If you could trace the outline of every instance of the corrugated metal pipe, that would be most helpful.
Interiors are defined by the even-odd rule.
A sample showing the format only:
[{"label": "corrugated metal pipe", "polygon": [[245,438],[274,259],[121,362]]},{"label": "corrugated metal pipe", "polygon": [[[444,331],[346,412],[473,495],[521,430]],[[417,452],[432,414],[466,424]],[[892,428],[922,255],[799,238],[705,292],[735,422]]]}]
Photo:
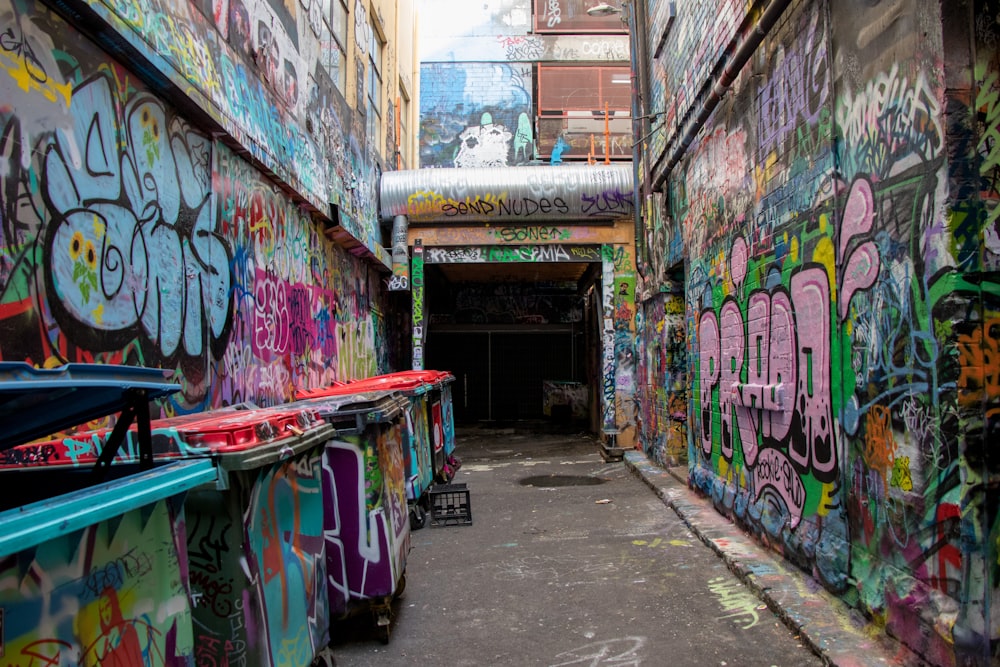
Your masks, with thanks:
[{"label": "corrugated metal pipe", "polygon": [[730,60],[711,85],[708,93],[700,102],[696,113],[688,115],[683,130],[675,135],[680,140],[675,140],[669,150],[663,173],[656,181],[657,187],[663,183],[696,137],[743,67],[748,61],[767,34],[790,4],[792,0],[772,0],[762,13],[751,31],[743,36],[742,40],[736,44]]},{"label": "corrugated metal pipe", "polygon": [[428,169],[383,172],[380,183],[381,218],[385,220],[405,215],[410,223],[429,222],[451,222],[456,223],[506,221],[534,222],[564,220],[594,221],[629,218],[641,203],[636,201],[634,176],[630,163],[606,165],[573,165]]}]

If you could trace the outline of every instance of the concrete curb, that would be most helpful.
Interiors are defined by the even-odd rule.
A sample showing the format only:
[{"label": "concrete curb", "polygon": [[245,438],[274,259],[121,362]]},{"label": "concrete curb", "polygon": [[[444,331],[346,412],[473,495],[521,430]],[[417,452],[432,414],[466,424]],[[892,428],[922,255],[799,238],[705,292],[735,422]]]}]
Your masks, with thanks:
[{"label": "concrete curb", "polygon": [[689,488],[685,479],[654,464],[641,451],[629,450],[624,453],[624,465],[639,477],[674,511],[696,536],[717,553],[727,565],[807,645],[829,664],[839,667],[863,667],[895,665],[909,667],[927,667],[928,663],[864,618],[860,612],[851,608],[808,575],[742,532],[736,525],[716,511],[709,500]]}]

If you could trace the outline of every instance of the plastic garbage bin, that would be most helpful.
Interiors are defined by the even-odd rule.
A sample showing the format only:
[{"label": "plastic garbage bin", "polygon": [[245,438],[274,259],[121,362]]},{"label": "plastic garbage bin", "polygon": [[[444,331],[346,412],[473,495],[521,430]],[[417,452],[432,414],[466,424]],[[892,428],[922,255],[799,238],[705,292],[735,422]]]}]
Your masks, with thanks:
[{"label": "plastic garbage bin", "polygon": [[[186,665],[194,663],[196,653],[187,575],[183,499],[191,489],[216,481],[216,470],[209,461],[194,460],[155,464],[150,445],[148,401],[178,391],[161,370],[76,363],[43,371],[22,363],[4,362],[0,364],[0,469],[4,492],[0,507],[0,652],[5,666],[62,665]],[[80,465],[57,455],[54,447],[24,444],[120,412],[115,428],[73,437],[98,449],[93,465]],[[109,469],[109,465],[133,421],[138,447],[133,463]]]},{"label": "plastic garbage bin", "polygon": [[344,393],[344,387],[334,387],[323,397],[319,391],[297,403],[315,410],[335,429],[335,435],[326,445],[323,458],[323,487],[326,504],[325,532],[330,610],[332,618],[345,618],[363,611],[371,612],[382,641],[388,642],[391,626],[391,603],[404,589],[406,561],[410,546],[410,524],[408,520],[404,454],[408,437],[403,424],[407,401],[400,393],[389,390]]},{"label": "plastic garbage bin", "polygon": [[456,444],[451,386],[455,378],[450,372],[433,370],[409,370],[378,376],[403,383],[417,382],[423,385],[423,392],[426,397],[427,420],[435,458],[435,472],[439,481],[447,483],[452,479],[459,464],[454,455]]},{"label": "plastic garbage bin", "polygon": [[460,464],[455,454],[455,435],[450,383],[454,381],[454,376],[447,372],[429,370],[425,371],[405,371],[356,380],[345,384],[302,393],[302,397],[310,395],[330,395],[376,391],[396,391],[407,398],[406,421],[409,437],[405,451],[407,496],[410,511],[411,527],[420,529],[426,525],[429,509],[428,493],[434,481],[449,482]]},{"label": "plastic garbage bin", "polygon": [[[402,392],[389,386],[390,382],[361,380],[350,383],[297,392],[297,398],[304,399],[323,397],[393,394],[404,403],[402,418],[403,431],[403,453],[405,494],[412,528],[422,528],[426,521],[426,493],[433,482],[435,474],[433,456],[433,450],[426,419],[426,412],[421,401],[404,397]],[[420,382],[409,382],[411,392],[422,391]]]},{"label": "plastic garbage bin", "polygon": [[191,490],[185,501],[189,565],[198,660],[203,664],[227,664],[306,667],[329,642],[329,611],[325,587],[326,565],[323,535],[323,501],[321,485],[322,451],[333,430],[316,412],[295,405],[208,413],[152,422],[152,442],[159,458],[205,458],[218,467],[220,483],[216,487]]}]

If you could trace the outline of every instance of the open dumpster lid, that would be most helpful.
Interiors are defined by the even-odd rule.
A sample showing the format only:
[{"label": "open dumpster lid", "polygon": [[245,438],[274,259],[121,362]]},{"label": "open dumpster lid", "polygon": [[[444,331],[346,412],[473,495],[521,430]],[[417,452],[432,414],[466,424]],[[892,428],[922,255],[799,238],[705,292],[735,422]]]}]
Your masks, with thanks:
[{"label": "open dumpster lid", "polygon": [[0,421],[5,426],[0,432],[0,449],[5,449],[100,418],[178,391],[181,386],[167,381],[167,372],[160,369],[98,364],[70,364],[50,369],[37,369],[24,362],[0,362]]}]

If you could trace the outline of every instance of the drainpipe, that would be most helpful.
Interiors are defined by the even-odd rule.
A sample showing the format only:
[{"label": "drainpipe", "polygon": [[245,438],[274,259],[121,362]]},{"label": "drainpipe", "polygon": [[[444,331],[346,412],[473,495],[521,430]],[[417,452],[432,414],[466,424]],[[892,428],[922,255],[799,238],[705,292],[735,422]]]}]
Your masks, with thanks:
[{"label": "drainpipe", "polygon": [[634,212],[634,226],[636,271],[644,285],[646,275],[646,255],[643,213],[649,198],[649,183],[650,175],[647,151],[643,150],[643,137],[648,136],[649,120],[645,110],[648,99],[648,79],[646,75],[646,52],[645,45],[646,27],[645,4],[644,0],[633,0],[628,6],[628,11],[632,14],[628,17],[631,75],[633,88],[632,92],[633,170],[635,188],[640,189],[640,158],[642,166],[641,193],[637,192],[637,199]]},{"label": "drainpipe", "polygon": [[701,100],[696,114],[688,116],[682,131],[674,136],[679,138],[670,149],[663,173],[657,180],[657,187],[664,182],[700,131],[743,67],[753,54],[764,38],[790,4],[792,0],[772,0],[762,13],[749,34],[743,34],[739,42],[731,45],[726,55],[731,55],[730,61],[710,86],[708,94]]}]

